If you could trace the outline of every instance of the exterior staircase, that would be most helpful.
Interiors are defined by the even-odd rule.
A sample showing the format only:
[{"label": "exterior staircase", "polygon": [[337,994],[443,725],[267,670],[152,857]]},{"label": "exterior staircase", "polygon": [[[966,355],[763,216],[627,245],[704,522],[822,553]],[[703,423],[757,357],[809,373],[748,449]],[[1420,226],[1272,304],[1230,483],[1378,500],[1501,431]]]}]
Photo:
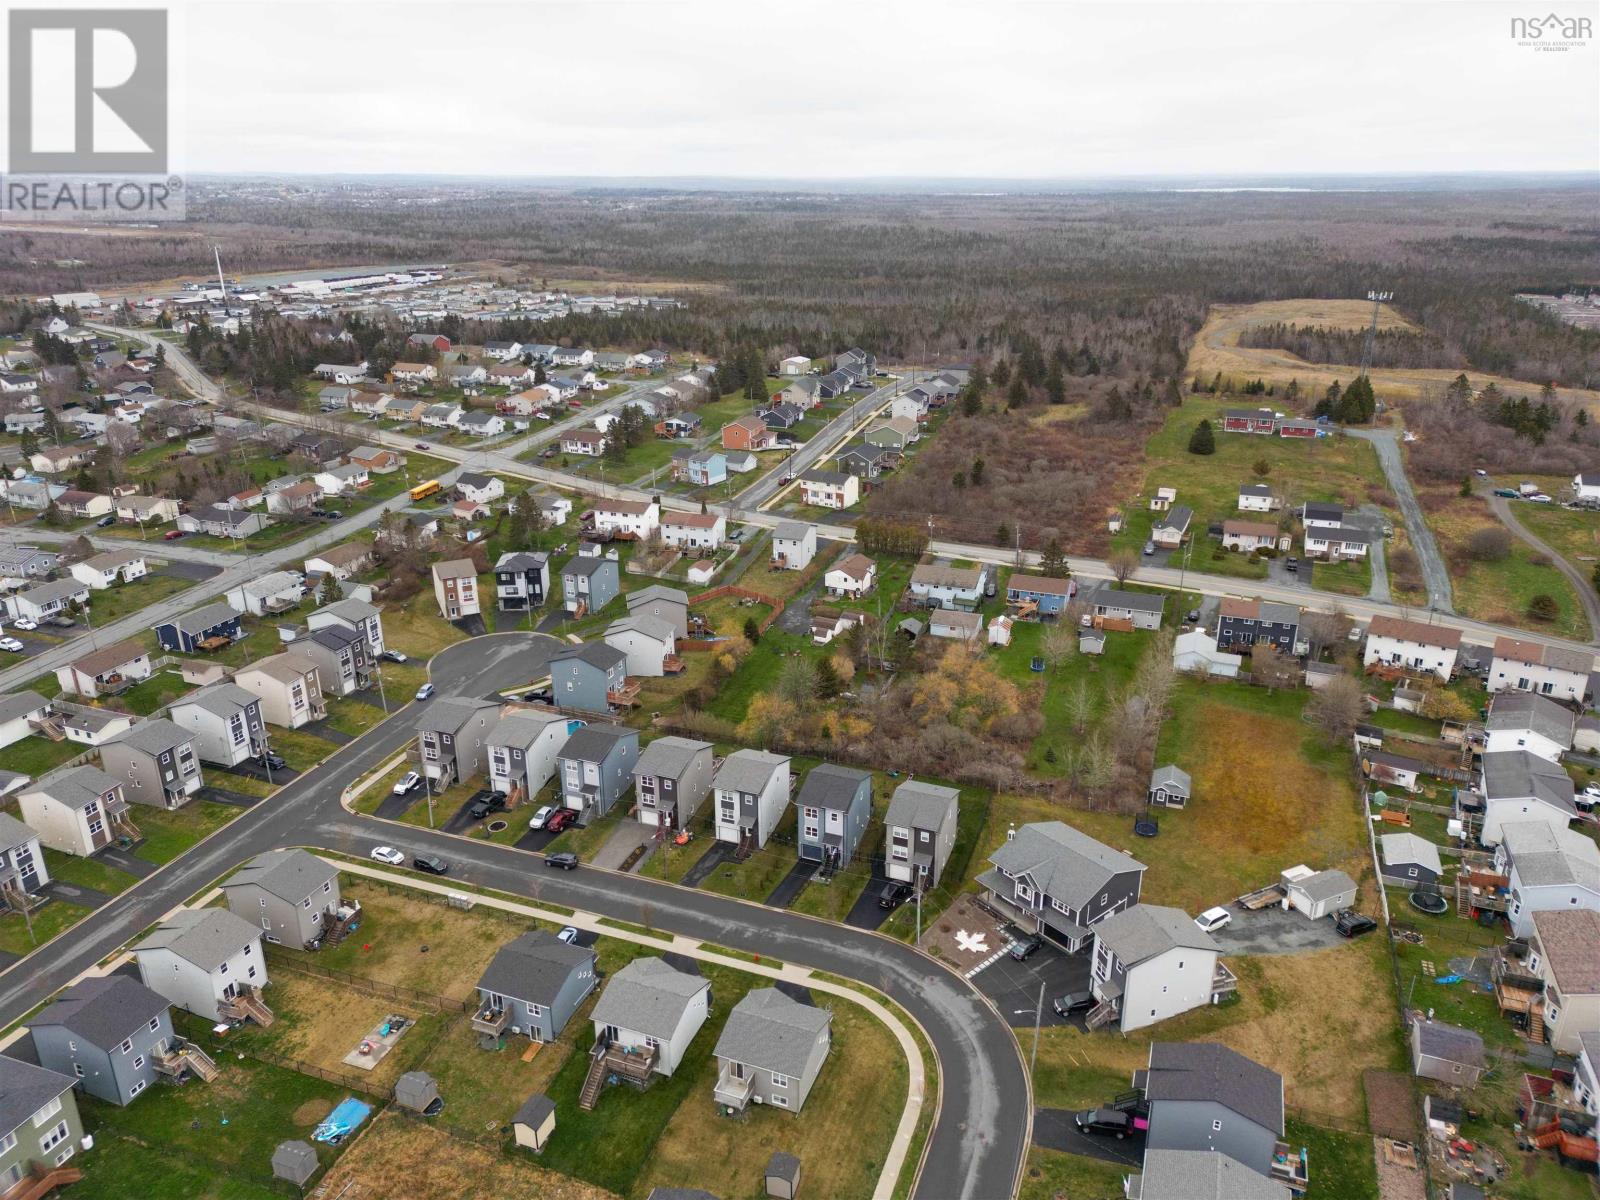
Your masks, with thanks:
[{"label": "exterior staircase", "polygon": [[155,1057],[154,1064],[157,1070],[176,1079],[182,1076],[186,1071],[205,1082],[213,1081],[219,1074],[219,1068],[206,1052],[193,1043],[180,1041],[169,1047],[166,1053]]},{"label": "exterior staircase", "polygon": [[1119,1009],[1114,1000],[1103,1000],[1092,1009],[1085,1018],[1086,1028],[1091,1031],[1104,1026],[1112,1021],[1117,1017]]},{"label": "exterior staircase", "polygon": [[262,1028],[270,1027],[275,1020],[275,1016],[254,991],[237,994],[231,1001],[223,1003],[219,1008],[223,1015],[242,1020],[247,1019],[253,1021]]},{"label": "exterior staircase", "polygon": [[1528,1032],[1530,1041],[1537,1043],[1543,1043],[1546,1039],[1542,1004],[1534,1004],[1528,1014]]},{"label": "exterior staircase", "polygon": [[24,1177],[0,1196],[0,1200],[39,1200],[57,1189],[82,1180],[82,1172],[76,1168],[64,1167],[44,1168],[37,1165],[32,1173]]},{"label": "exterior staircase", "polygon": [[756,836],[754,827],[747,827],[742,830],[738,844],[733,854],[734,859],[739,862],[743,862],[749,859],[756,849]]},{"label": "exterior staircase", "polygon": [[590,1066],[580,1093],[579,1106],[582,1111],[593,1111],[605,1082],[607,1071],[604,1053],[592,1055]]}]

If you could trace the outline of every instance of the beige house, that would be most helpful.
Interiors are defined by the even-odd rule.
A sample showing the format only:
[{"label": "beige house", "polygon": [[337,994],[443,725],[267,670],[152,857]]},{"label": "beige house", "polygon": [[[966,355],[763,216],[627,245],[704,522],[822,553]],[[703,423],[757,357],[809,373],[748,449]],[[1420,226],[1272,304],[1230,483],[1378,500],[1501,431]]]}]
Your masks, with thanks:
[{"label": "beige house", "polygon": [[371,567],[373,561],[373,549],[371,544],[363,542],[351,542],[321,552],[303,561],[305,574],[332,574],[342,582]]},{"label": "beige house", "polygon": [[1546,988],[1540,1002],[1546,1039],[1557,1052],[1576,1056],[1580,1051],[1580,1034],[1600,1028],[1600,913],[1587,909],[1538,912],[1532,915],[1533,930],[1526,962],[1527,970],[1543,980]]},{"label": "beige house", "polygon": [[36,832],[42,845],[66,854],[87,857],[105,848],[119,835],[138,836],[128,817],[128,805],[122,783],[105,772],[93,766],[82,766],[46,777],[20,793],[17,800],[25,824]]},{"label": "beige house", "polygon": [[299,653],[285,652],[262,659],[238,671],[234,682],[260,699],[263,718],[269,723],[292,729],[325,717],[326,712],[317,666],[309,659]]},{"label": "beige house", "polygon": [[456,559],[433,564],[432,571],[434,593],[442,616],[449,621],[479,614],[481,610],[476,567],[469,559]]},{"label": "beige house", "polygon": [[153,672],[149,654],[137,639],[128,639],[100,649],[56,670],[57,680],[64,692],[92,699],[104,695],[115,694],[151,676]]}]

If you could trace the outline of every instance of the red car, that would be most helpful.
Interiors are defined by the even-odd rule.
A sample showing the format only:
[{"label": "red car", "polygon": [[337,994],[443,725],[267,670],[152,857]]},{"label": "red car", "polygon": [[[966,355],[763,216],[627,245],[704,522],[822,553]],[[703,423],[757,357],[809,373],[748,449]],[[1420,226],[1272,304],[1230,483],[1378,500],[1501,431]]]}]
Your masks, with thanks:
[{"label": "red car", "polygon": [[180,530],[172,530],[166,532],[163,536],[163,540],[177,540],[186,536],[186,531]]},{"label": "red car", "polygon": [[558,833],[576,821],[579,814],[574,810],[562,808],[555,811],[546,821],[545,829],[552,833]]}]

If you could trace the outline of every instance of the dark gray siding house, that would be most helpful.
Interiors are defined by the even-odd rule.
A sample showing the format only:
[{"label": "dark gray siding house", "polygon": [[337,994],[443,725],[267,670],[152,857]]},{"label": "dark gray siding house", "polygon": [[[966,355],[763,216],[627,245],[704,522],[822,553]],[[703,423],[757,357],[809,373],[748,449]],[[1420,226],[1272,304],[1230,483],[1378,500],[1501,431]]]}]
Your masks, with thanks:
[{"label": "dark gray siding house", "polygon": [[226,603],[219,601],[157,625],[155,631],[162,648],[172,653],[191,654],[202,648],[201,644],[216,639],[237,640],[241,635],[242,615]]},{"label": "dark gray siding house", "polygon": [[990,857],[991,868],[976,878],[996,906],[1026,927],[1041,932],[1075,952],[1088,942],[1096,923],[1139,902],[1145,865],[1060,821],[1028,823],[1008,833],[1008,838]]},{"label": "dark gray siding house", "polygon": [[321,940],[334,923],[341,900],[338,872],[331,864],[303,849],[274,850],[258,855],[220,886],[231,912],[261,929],[265,940],[299,948]]},{"label": "dark gray siding house", "polygon": [[872,807],[872,777],[870,772],[823,762],[810,771],[795,801],[799,816],[798,854],[801,859],[820,862],[826,870],[836,870],[850,863],[870,822]]},{"label": "dark gray siding house", "polygon": [[1220,603],[1217,639],[1220,648],[1231,651],[1248,651],[1260,644],[1269,644],[1285,655],[1294,656],[1300,636],[1301,609],[1297,606],[1266,601],[1226,598]]},{"label": "dark gray siding house", "polygon": [[639,819],[645,825],[682,829],[697,811],[710,790],[714,765],[714,747],[709,743],[676,736],[657,738],[644,748],[633,768]]},{"label": "dark gray siding house", "polygon": [[472,1024],[475,1031],[496,1043],[506,1032],[546,1043],[560,1036],[570,1018],[597,985],[594,950],[563,941],[544,931],[529,931],[499,949],[477,984],[481,1002]]},{"label": "dark gray siding house", "polygon": [[1406,833],[1382,834],[1379,840],[1382,860],[1382,875],[1385,883],[1413,889],[1436,884],[1442,873],[1442,863],[1437,846],[1414,834]]},{"label": "dark gray siding house", "polygon": [[920,891],[937,886],[954,844],[957,829],[959,792],[953,788],[908,779],[896,788],[886,814],[887,842],[885,872],[890,880],[914,883]]},{"label": "dark gray siding house", "polygon": [[567,612],[575,614],[594,613],[604,608],[618,593],[620,586],[619,566],[616,560],[600,555],[580,555],[572,558],[562,569],[564,607]]},{"label": "dark gray siding house", "polygon": [[64,990],[57,1000],[30,1022],[30,1029],[41,1066],[74,1077],[85,1093],[118,1106],[127,1104],[160,1076],[156,1063],[166,1055],[174,1036],[168,1000],[126,975],[85,978]]},{"label": "dark gray siding house", "polygon": [[1134,1087],[1143,1089],[1150,1113],[1146,1149],[1215,1151],[1225,1154],[1262,1175],[1270,1175],[1275,1147],[1285,1128],[1282,1076],[1233,1050],[1215,1043],[1158,1043],[1151,1044],[1147,1070],[1134,1073]]}]

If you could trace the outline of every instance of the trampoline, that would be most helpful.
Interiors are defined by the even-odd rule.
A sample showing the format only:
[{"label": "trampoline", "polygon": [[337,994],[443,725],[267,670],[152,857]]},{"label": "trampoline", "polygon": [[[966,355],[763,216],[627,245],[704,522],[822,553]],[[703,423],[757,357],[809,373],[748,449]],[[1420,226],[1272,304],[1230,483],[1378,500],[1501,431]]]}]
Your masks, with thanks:
[{"label": "trampoline", "polygon": [[1436,892],[1413,891],[1408,898],[1411,906],[1420,912],[1431,915],[1439,915],[1445,913],[1449,907],[1449,903],[1443,896]]}]

